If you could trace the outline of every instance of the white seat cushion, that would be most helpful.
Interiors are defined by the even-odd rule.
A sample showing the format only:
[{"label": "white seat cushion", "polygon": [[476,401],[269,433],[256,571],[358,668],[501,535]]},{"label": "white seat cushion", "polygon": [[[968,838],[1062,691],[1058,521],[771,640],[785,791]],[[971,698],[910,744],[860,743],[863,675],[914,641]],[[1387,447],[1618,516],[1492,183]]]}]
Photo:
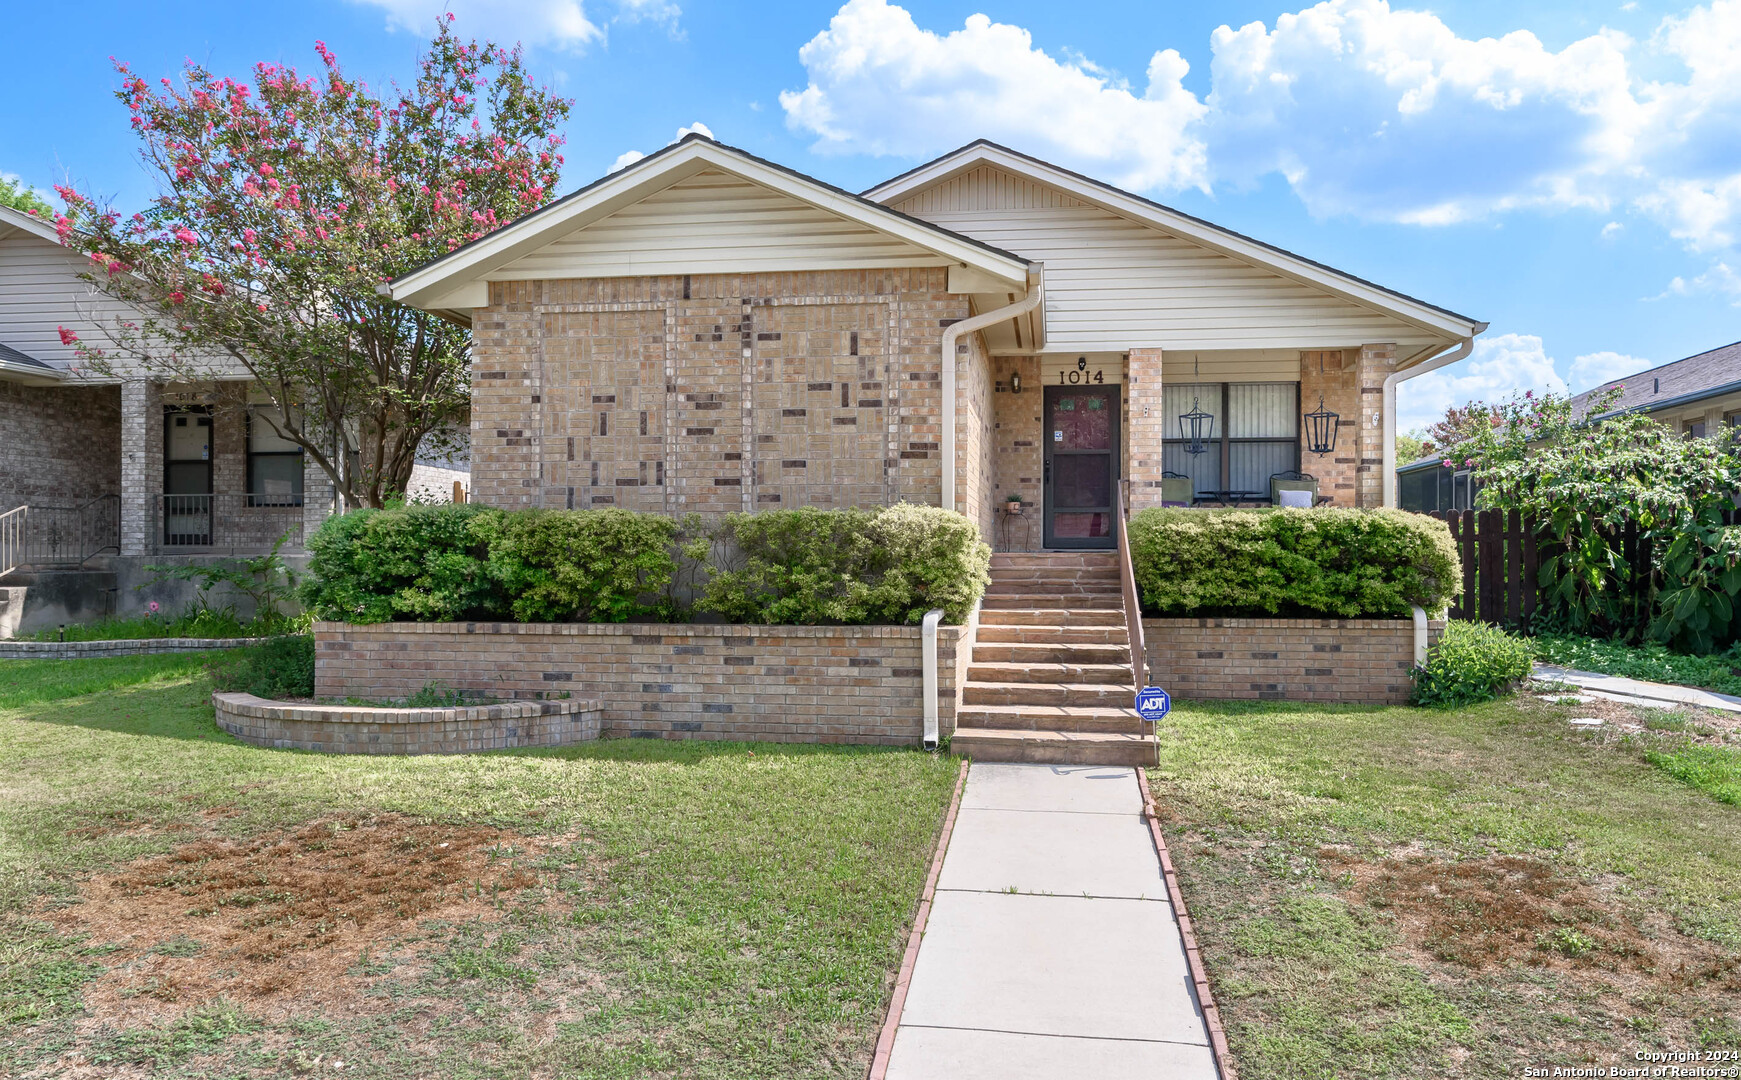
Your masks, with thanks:
[{"label": "white seat cushion", "polygon": [[1280,506],[1284,508],[1311,508],[1313,499],[1310,490],[1292,490],[1284,489],[1279,492]]}]

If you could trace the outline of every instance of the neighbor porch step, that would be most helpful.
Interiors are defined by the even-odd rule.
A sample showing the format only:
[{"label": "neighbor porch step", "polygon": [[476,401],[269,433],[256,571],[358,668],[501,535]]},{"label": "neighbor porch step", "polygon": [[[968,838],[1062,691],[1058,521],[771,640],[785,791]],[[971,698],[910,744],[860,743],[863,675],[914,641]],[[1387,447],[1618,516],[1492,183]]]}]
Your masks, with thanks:
[{"label": "neighbor porch step", "polygon": [[1024,762],[1058,764],[1149,766],[1157,761],[1156,743],[1151,736],[1124,733],[1017,730],[982,728],[958,728],[952,737],[951,752],[982,762]]}]

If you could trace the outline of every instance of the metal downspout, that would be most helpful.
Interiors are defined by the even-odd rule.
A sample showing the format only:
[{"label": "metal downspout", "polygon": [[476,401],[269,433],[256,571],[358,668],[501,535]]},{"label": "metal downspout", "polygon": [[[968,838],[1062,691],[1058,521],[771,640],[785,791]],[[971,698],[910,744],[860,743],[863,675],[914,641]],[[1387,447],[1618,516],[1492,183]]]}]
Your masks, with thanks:
[{"label": "metal downspout", "polygon": [[956,416],[956,345],[961,336],[1033,311],[1044,302],[1043,264],[1034,264],[1030,269],[1030,288],[1026,297],[1007,305],[953,324],[945,328],[941,343],[941,387],[942,399],[940,443],[942,467],[942,508],[955,510]]}]

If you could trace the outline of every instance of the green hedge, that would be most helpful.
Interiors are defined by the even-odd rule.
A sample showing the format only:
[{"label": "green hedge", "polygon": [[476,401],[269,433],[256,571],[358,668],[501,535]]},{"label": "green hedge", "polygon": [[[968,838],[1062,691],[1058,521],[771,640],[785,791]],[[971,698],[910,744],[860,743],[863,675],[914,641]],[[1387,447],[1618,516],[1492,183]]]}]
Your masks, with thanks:
[{"label": "green hedge", "polygon": [[1213,510],[1171,508],[1146,510],[1134,516],[1129,528],[1133,566],[1145,613],[1167,616],[1407,617],[1415,605],[1436,613],[1461,591],[1461,565],[1447,526],[1435,519],[1402,511],[1341,509]]},{"label": "green hedge", "polygon": [[718,534],[740,553],[734,565],[713,572],[699,606],[734,622],[784,624],[848,623],[918,623],[929,609],[942,608],[949,623],[963,622],[989,582],[990,548],[981,541],[977,527],[965,516],[940,509],[903,503],[879,510],[832,510],[802,509],[731,515]]},{"label": "green hedge", "polygon": [[[328,520],[309,542],[311,558],[301,593],[304,606],[319,618],[347,622],[492,620],[617,622],[646,617],[682,622],[697,613],[736,622],[780,624],[914,623],[939,606],[953,623],[963,621],[989,582],[990,550],[968,518],[935,508],[904,504],[877,510],[790,510],[728,516],[717,528],[619,509],[502,511],[474,505],[413,506],[383,511],[358,511]],[[677,585],[684,580],[698,583],[692,608]]]}]

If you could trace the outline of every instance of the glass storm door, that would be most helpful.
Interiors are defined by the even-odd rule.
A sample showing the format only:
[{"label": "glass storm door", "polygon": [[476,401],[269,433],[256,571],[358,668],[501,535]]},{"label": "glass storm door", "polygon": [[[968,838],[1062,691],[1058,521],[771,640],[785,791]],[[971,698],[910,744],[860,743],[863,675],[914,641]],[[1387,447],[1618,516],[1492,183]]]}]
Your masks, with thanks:
[{"label": "glass storm door", "polygon": [[1112,528],[1114,492],[1118,471],[1118,391],[1114,388],[1045,387],[1044,407],[1044,546],[1048,548],[1113,548],[1115,544]]}]

